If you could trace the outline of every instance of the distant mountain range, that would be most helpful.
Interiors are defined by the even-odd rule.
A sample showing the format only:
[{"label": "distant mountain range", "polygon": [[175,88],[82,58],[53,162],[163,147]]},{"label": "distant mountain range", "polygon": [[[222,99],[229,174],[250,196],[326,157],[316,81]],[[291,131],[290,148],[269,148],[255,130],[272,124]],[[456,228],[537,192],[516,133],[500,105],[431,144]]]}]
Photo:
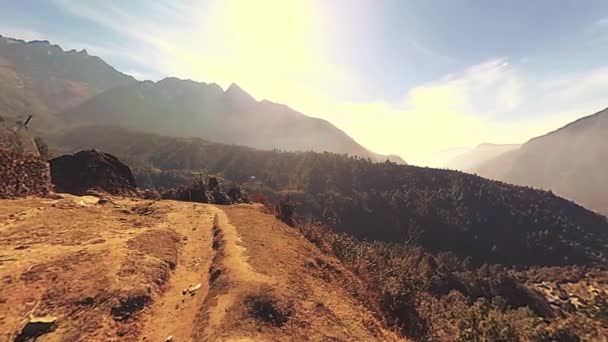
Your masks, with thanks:
[{"label": "distant mountain range", "polygon": [[[67,125],[98,124],[113,124],[166,135],[188,137],[199,137],[218,142],[248,146],[263,149],[277,149],[293,151],[324,151],[368,157],[375,161],[383,161],[391,157],[376,155],[357,143],[350,137],[327,121],[307,116],[283,105],[264,100],[257,101],[234,83],[225,92],[217,85],[180,80],[175,78],[167,78],[155,83],[150,81],[134,83],[110,89],[87,101],[58,115]],[[397,162],[404,163],[399,157],[393,157]]]},{"label": "distant mountain range", "polygon": [[7,117],[22,117],[31,114],[36,116],[34,123],[43,126],[54,125],[58,123],[51,117],[57,113],[82,102],[110,88],[135,82],[134,78],[119,72],[97,57],[88,55],[86,51],[65,51],[57,45],[53,45],[46,41],[33,41],[29,42],[0,36],[0,116]]},{"label": "distant mountain range", "polygon": [[47,41],[34,41],[28,42],[0,36],[0,116],[12,118],[34,114],[33,128],[60,129],[86,124],[114,124],[161,134],[182,137],[198,137],[223,143],[246,145],[257,148],[308,151],[325,151],[359,156],[377,161],[389,160],[400,163],[405,163],[400,157],[379,155],[368,150],[328,121],[307,116],[283,105],[264,100],[259,102],[234,83],[224,91],[220,86],[173,78],[167,78],[157,82],[146,81],[140,82],[116,70],[97,57],[91,56],[85,51],[65,51]]},{"label": "distant mountain range", "polygon": [[[525,185],[549,190],[591,209],[608,214],[608,108],[595,114],[582,118],[548,134],[534,138],[519,147],[512,145],[500,147],[507,150],[491,158],[481,149],[476,149],[460,158],[467,160],[485,160],[484,162],[460,168],[461,170],[478,174],[484,177],[521,185]],[[493,148],[492,153],[498,153],[501,149]]]},{"label": "distant mountain range", "polygon": [[502,144],[482,143],[475,147],[475,148],[460,154],[448,161],[444,166],[451,169],[466,171],[471,171],[492,159],[506,152],[514,150],[520,147],[520,144]]},{"label": "distant mountain range", "polygon": [[[46,41],[24,41],[0,36],[0,116],[11,120],[31,114],[35,117],[29,127],[34,131],[58,131],[84,125],[118,125],[137,130],[176,137],[197,137],[221,143],[243,145],[266,150],[277,149],[291,151],[326,151],[369,158],[374,161],[390,160],[399,163],[405,163],[400,157],[379,155],[368,150],[332,124],[324,120],[307,116],[283,105],[264,100],[258,101],[234,84],[224,91],[219,85],[169,78],[156,82],[147,81],[141,82],[116,70],[99,58],[82,51],[66,51]],[[603,213],[608,212],[608,184],[605,171],[608,164],[608,112],[604,110],[594,115],[583,118],[549,134],[531,140],[522,146],[483,144],[453,160],[446,166],[494,179],[551,190],[580,204]]]}]

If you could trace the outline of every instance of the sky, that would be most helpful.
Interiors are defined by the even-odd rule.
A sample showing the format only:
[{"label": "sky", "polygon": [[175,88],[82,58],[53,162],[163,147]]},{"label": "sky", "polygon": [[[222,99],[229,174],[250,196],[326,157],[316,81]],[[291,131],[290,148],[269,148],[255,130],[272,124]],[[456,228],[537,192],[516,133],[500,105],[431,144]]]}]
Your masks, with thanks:
[{"label": "sky", "polygon": [[476,0],[198,0],[116,1],[72,0],[0,0],[0,34],[25,40],[44,39],[67,49],[85,49],[91,54],[100,56],[114,67],[139,79],[158,80],[170,76],[217,84],[226,89],[233,81],[259,100],[265,99],[285,104],[307,115],[327,119],[367,148],[379,153],[400,155],[409,163],[425,166],[441,166],[452,156],[450,151],[462,151],[484,142],[501,143],[522,143],[535,136],[544,134],[578,118],[608,108],[608,4],[606,0],[520,0],[498,1]]}]

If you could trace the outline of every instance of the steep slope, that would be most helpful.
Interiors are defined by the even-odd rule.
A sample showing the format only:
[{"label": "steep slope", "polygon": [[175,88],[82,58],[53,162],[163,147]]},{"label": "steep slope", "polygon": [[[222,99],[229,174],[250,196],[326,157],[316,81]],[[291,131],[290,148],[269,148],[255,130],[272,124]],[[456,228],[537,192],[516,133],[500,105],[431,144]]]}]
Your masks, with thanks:
[{"label": "steep slope", "polygon": [[546,135],[532,139],[516,150],[507,153],[485,163],[473,171],[488,178],[498,179],[515,184],[526,185],[549,190],[575,201],[584,206],[608,214],[608,175],[605,171],[608,167],[608,108],[595,114],[582,118]]},{"label": "steep slope", "polygon": [[[257,101],[234,83],[225,92],[217,84],[208,84],[171,78],[167,78],[156,83],[148,81],[111,89],[88,101],[66,111],[61,116],[65,123],[73,125],[90,124],[118,125],[161,134],[182,137],[199,137],[222,143],[243,145],[263,149],[277,149],[295,151],[325,151],[355,155],[383,162],[387,157],[370,152],[346,134],[325,120],[309,117],[286,106],[268,101]],[[399,157],[391,156],[393,160],[404,163]]]},{"label": "steep slope", "polygon": [[[272,198],[287,191],[298,205],[299,215],[330,223],[339,230],[364,238],[398,242],[416,238],[428,249],[434,251],[450,251],[462,257],[472,256],[474,264],[491,263],[533,265],[585,264],[603,261],[608,254],[608,223],[605,218],[548,192],[506,184],[459,172],[385,163],[371,163],[366,160],[328,153],[262,151],[244,147],[211,143],[196,139],[182,139],[162,137],[146,133],[135,133],[120,128],[91,127],[74,130],[48,141],[54,145],[70,149],[78,149],[95,147],[114,154],[128,163],[135,162],[134,166],[147,166],[167,171],[174,170],[202,171],[217,174]],[[150,181],[152,174],[140,173],[140,185],[155,186]]]},{"label": "steep slope", "polygon": [[468,172],[475,170],[480,166],[493,159],[507,152],[518,149],[521,145],[519,144],[500,144],[482,143],[471,150],[461,154],[450,160],[445,165],[445,167],[452,169]]},{"label": "steep slope", "polygon": [[120,73],[97,57],[88,55],[86,51],[64,51],[59,46],[51,44],[47,41],[35,41],[27,42],[11,38],[0,36],[0,116],[10,117],[23,116],[31,114],[48,120],[35,119],[34,124],[43,126],[55,122],[49,116],[79,103],[105,90],[116,86],[130,83],[135,81],[132,77]]},{"label": "steep slope", "polygon": [[250,206],[222,207],[182,202],[162,201],[153,202],[133,199],[82,197],[62,195],[62,199],[24,199],[13,201],[2,200],[0,204],[0,243],[3,253],[0,259],[0,275],[4,288],[0,295],[0,335],[3,340],[31,340],[33,326],[38,325],[41,340],[130,340],[166,341],[169,336],[176,341],[254,338],[258,340],[396,340],[351,294],[350,288],[343,285],[356,283],[356,279],[335,259],[322,253],[292,229]]}]

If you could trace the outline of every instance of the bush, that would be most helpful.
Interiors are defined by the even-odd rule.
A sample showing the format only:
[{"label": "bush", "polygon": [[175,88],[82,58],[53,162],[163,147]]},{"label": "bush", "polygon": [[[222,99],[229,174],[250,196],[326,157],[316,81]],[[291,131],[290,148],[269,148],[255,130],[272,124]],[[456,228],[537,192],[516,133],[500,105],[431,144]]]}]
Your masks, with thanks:
[{"label": "bush", "polygon": [[526,288],[527,275],[531,275],[531,282],[535,283],[539,273],[547,270],[535,271],[531,269],[520,271],[511,270],[499,265],[484,265],[479,268],[472,268],[468,259],[463,260],[450,253],[431,253],[413,243],[402,245],[393,243],[362,241],[345,234],[337,233],[324,224],[305,222],[297,225],[301,233],[324,252],[333,254],[360,279],[363,287],[360,298],[389,327],[414,340],[499,341],[533,340],[538,341],[565,341],[596,340],[605,333],[606,297],[602,292],[596,296],[588,312],[555,316],[544,298]]},{"label": "bush", "polygon": [[290,226],[295,226],[294,218],[295,210],[296,208],[294,204],[290,202],[289,196],[285,196],[280,199],[276,206],[276,217],[285,223]]}]

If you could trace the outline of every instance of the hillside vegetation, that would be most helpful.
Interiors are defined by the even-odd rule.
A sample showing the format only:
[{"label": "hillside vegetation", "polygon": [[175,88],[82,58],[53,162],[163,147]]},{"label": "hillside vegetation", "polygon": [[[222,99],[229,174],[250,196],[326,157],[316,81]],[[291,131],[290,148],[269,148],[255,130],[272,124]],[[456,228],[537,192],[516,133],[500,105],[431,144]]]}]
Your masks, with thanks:
[{"label": "hillside vegetation", "polygon": [[388,241],[406,241],[415,238],[426,248],[432,251],[450,251],[461,257],[471,257],[474,264],[497,263],[508,265],[549,265],[582,264],[605,261],[608,238],[608,224],[605,218],[548,192],[506,184],[459,172],[400,165],[391,162],[375,163],[365,159],[329,153],[262,151],[231,145],[216,144],[197,139],[177,139],[107,127],[89,127],[70,131],[49,139],[51,145],[73,150],[95,147],[114,154],[133,166],[148,168],[147,172],[139,172],[140,179],[153,180],[160,170],[187,170],[218,174],[234,182],[245,185],[251,192],[258,192],[270,197],[288,193],[298,205],[298,215],[331,224],[338,230],[363,238]]}]

